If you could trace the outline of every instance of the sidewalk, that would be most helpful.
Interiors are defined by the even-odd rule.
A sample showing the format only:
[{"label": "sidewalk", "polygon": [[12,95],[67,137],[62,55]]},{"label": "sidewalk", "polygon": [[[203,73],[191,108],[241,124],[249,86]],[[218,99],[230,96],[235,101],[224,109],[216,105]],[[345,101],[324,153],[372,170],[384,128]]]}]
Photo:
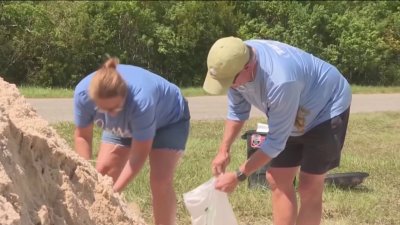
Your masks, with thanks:
[{"label": "sidewalk", "polygon": [[[390,111],[400,111],[400,93],[394,94],[354,94],[351,109],[351,113],[371,112]],[[226,96],[200,96],[198,97],[188,97],[192,120],[210,120],[225,119],[227,106]],[[64,121],[73,121],[73,103],[72,99],[27,99],[27,102],[31,104],[43,118],[50,122],[50,123]],[[253,107],[252,106],[251,117],[264,117],[263,113]]]}]

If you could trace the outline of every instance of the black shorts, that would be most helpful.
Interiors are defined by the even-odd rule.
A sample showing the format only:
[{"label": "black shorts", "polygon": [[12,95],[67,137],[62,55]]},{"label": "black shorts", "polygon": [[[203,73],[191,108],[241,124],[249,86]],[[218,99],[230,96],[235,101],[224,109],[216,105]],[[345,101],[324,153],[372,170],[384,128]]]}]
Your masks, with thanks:
[{"label": "black shorts", "polygon": [[318,125],[307,132],[304,135],[295,137],[289,137],[284,150],[275,158],[271,162],[270,167],[293,167],[300,166],[302,171],[312,174],[322,174],[334,168],[339,166],[340,162],[341,152],[345,139],[347,128],[350,109],[348,108],[346,111],[339,115]]}]

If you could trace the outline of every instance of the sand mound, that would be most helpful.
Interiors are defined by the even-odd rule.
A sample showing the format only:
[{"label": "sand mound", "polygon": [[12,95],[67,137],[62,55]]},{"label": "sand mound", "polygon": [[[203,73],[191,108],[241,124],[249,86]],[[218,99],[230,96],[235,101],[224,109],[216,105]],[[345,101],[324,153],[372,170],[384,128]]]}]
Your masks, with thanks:
[{"label": "sand mound", "polygon": [[42,120],[32,108],[19,93],[15,85],[9,84],[0,78],[0,225],[65,225],[100,225],[104,224],[111,225],[140,225],[144,224],[143,220],[128,210],[127,206],[120,196],[112,192],[111,185],[111,178],[99,175],[91,165],[72,151],[63,139],[59,137],[46,121]]}]

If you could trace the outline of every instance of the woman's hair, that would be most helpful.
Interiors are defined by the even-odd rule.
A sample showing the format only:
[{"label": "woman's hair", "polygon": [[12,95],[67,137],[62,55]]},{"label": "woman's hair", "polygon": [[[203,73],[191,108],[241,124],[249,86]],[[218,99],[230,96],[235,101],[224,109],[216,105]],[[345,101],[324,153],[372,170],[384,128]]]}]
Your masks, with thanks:
[{"label": "woman's hair", "polygon": [[125,82],[121,76],[116,69],[119,62],[118,58],[109,58],[102,66],[102,67],[97,70],[91,81],[89,88],[89,94],[90,98],[94,100],[106,98],[116,97],[118,96],[125,97],[127,93],[127,86]]}]

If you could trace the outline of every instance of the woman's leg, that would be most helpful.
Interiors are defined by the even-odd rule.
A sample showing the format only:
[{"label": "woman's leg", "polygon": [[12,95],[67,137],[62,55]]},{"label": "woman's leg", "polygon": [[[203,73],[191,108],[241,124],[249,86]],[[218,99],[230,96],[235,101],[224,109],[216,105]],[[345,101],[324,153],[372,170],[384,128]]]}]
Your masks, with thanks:
[{"label": "woman's leg", "polygon": [[294,225],[296,221],[297,213],[297,204],[295,190],[293,183],[293,181],[300,167],[292,167],[282,168],[272,167],[268,169],[266,176],[272,192],[273,219],[273,225]]},{"label": "woman's leg", "polygon": [[102,142],[100,146],[100,150],[97,158],[96,167],[97,171],[103,175],[107,175],[112,177],[114,183],[119,176],[127,160],[129,152],[129,148],[122,145],[111,143]]},{"label": "woman's leg", "polygon": [[152,197],[154,220],[154,225],[172,225],[176,224],[176,196],[173,184],[174,173],[179,160],[181,157],[183,151],[179,151],[170,149],[153,149],[150,154],[150,182],[152,193]]}]

